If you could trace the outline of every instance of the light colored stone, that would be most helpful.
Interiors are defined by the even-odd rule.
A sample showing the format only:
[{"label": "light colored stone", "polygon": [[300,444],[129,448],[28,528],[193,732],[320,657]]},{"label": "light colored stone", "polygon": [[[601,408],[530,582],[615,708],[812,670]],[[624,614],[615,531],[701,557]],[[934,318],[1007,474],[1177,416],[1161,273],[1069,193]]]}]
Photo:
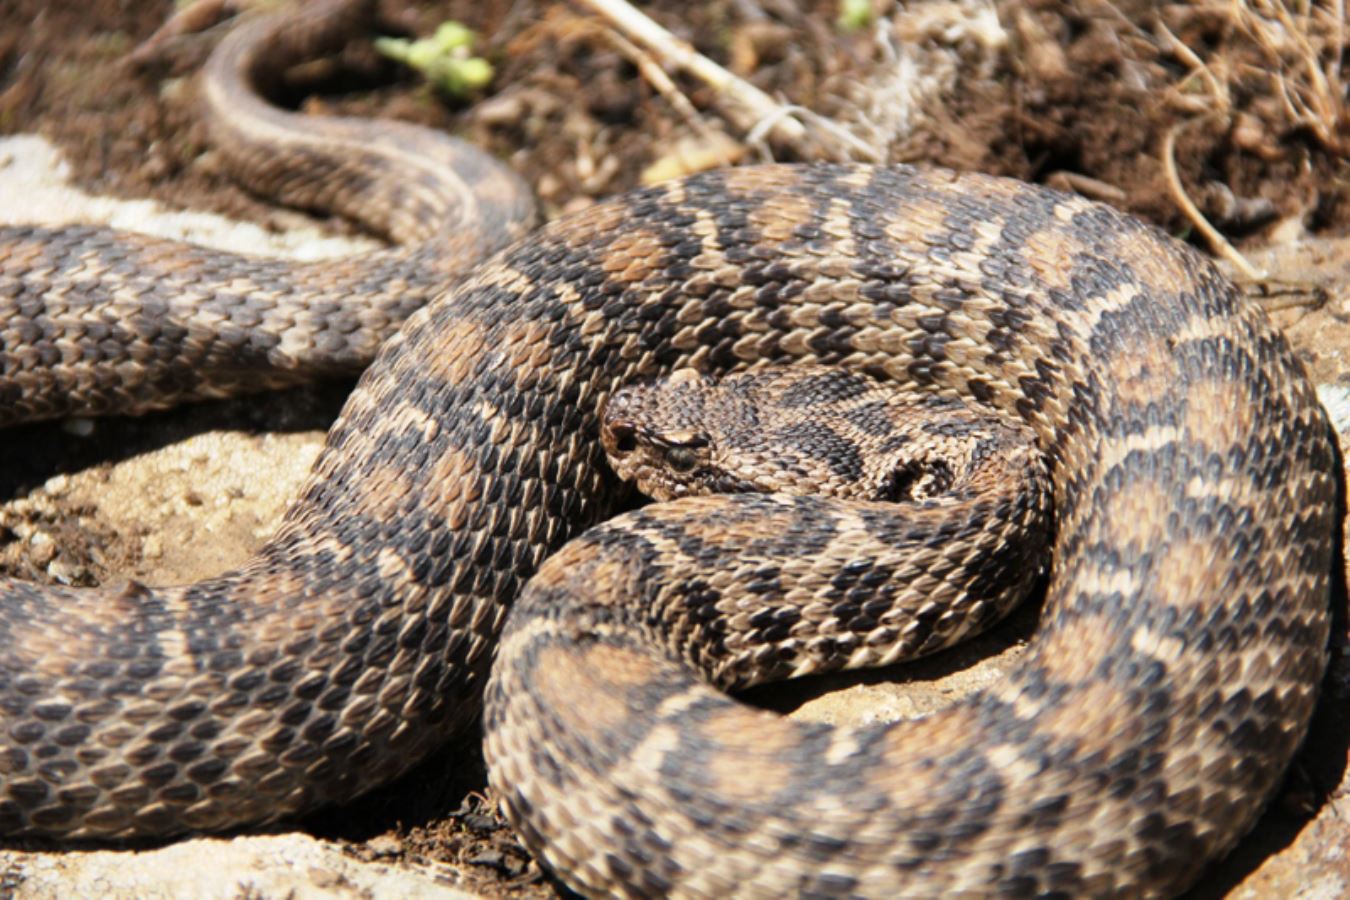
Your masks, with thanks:
[{"label": "light colored stone", "polygon": [[139,900],[178,900],[183,897],[204,900],[317,900],[323,898],[422,898],[429,900],[459,900],[473,896],[453,887],[454,870],[361,862],[346,855],[334,845],[297,833],[280,835],[188,840],[148,851],[76,850],[61,852],[0,851],[0,868],[7,888],[2,895],[20,900],[68,900],[79,897]]}]

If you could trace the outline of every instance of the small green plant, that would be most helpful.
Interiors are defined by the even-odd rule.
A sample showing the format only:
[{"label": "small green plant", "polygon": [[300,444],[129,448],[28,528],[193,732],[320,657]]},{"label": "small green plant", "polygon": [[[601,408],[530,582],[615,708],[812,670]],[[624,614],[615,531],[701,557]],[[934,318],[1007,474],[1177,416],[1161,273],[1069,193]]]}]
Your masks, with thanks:
[{"label": "small green plant", "polygon": [[452,97],[461,98],[472,94],[490,83],[494,74],[492,65],[485,59],[471,55],[476,34],[458,22],[449,21],[440,25],[431,37],[415,40],[390,37],[377,38],[374,45],[380,53],[419,71],[437,89]]},{"label": "small green plant", "polygon": [[869,27],[873,21],[873,14],[871,6],[871,0],[839,0],[839,11],[836,23],[840,31],[847,32],[857,32]]}]

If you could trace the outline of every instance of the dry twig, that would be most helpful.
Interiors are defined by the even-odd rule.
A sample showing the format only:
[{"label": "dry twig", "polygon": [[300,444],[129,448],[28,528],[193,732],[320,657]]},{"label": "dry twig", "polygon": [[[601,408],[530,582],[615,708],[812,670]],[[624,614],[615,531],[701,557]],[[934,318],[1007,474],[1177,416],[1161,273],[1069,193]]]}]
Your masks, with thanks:
[{"label": "dry twig", "polygon": [[762,91],[696,51],[692,46],[677,37],[623,0],[578,0],[605,19],[619,32],[654,55],[664,65],[686,72],[711,86],[724,102],[724,113],[736,128],[749,133],[760,131],[782,144],[792,147],[804,156],[822,156],[835,159],[876,159],[874,151],[836,123],[822,117],[803,115],[799,108],[784,106]]},{"label": "dry twig", "polygon": [[1252,281],[1259,281],[1263,277],[1229,241],[1208,221],[1186,192],[1177,172],[1175,160],[1175,143],[1178,132],[1188,123],[1179,123],[1168,130],[1164,137],[1161,158],[1164,175],[1173,198],[1187,219],[1200,231],[1216,254],[1227,260],[1239,270],[1244,277]]}]

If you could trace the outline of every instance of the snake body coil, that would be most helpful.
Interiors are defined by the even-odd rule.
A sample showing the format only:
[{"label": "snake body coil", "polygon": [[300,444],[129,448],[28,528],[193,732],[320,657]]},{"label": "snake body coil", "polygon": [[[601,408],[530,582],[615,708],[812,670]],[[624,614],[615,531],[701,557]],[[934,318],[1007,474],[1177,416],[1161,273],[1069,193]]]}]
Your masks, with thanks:
[{"label": "snake body coil", "polygon": [[[486,718],[492,779],[524,840],[580,889],[591,892],[1007,893],[1057,895],[1177,892],[1252,825],[1305,732],[1326,660],[1335,463],[1316,396],[1281,334],[1201,257],[1151,228],[1099,204],[1004,179],[903,168],[767,166],[710,173],[625,195],[549,224],[458,280],[384,344],[330,433],[323,453],[276,536],[240,569],[186,588],[82,591],[4,582],[0,619],[0,828],[7,833],[100,838],[226,828],[344,800],[397,773],[477,716],[498,640]],[[681,661],[712,663],[743,622],[719,596],[690,599],[690,550],[744,542],[748,522],[716,498],[635,512],[558,549],[612,512],[612,484],[598,443],[600,405],[620,386],[682,367],[724,372],[762,361],[829,363],[969,399],[1026,422],[1051,463],[1056,517],[1048,601],[1033,647],[1006,681],[922,721],[838,731],[744,711],[703,685]],[[0,230],[0,400],[6,419],[155,404],[263,381],[243,373],[256,364],[298,368],[292,347],[324,346],[352,322],[292,268],[85,230]],[[339,291],[362,299],[440,280],[397,256],[345,260]],[[760,497],[753,512],[790,536],[799,514]],[[276,313],[315,293],[319,312]],[[221,385],[195,373],[203,359],[219,365]],[[784,566],[765,599],[792,589]]]}]

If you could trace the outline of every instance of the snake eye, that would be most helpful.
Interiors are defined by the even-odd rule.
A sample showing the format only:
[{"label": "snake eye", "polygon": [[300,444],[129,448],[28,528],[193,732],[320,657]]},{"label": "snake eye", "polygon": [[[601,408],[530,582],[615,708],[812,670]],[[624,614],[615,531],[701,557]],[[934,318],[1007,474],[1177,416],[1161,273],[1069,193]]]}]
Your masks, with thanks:
[{"label": "snake eye", "polygon": [[666,454],[666,459],[672,470],[679,472],[688,472],[696,466],[698,461],[698,456],[693,447],[687,446],[670,447]]},{"label": "snake eye", "polygon": [[666,445],[665,458],[671,470],[677,472],[689,472],[697,466],[700,460],[700,454],[696,451],[709,446],[708,436],[692,431],[681,431],[664,435]]}]

